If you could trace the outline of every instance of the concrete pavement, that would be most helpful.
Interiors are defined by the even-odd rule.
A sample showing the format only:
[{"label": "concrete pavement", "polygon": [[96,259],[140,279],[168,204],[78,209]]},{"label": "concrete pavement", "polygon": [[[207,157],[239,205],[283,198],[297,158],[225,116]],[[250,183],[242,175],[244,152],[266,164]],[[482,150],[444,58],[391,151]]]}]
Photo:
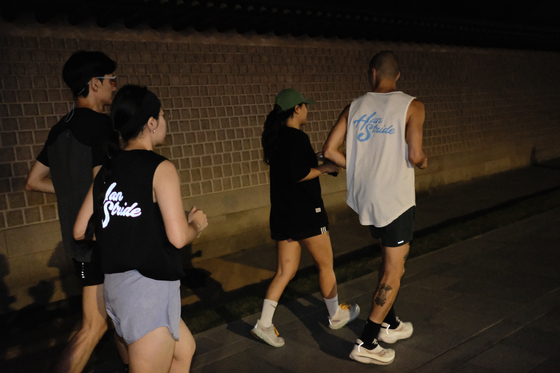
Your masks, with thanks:
[{"label": "concrete pavement", "polygon": [[349,359],[348,355],[367,318],[377,276],[376,272],[340,285],[339,292],[347,302],[360,304],[363,308],[360,318],[341,330],[333,331],[328,328],[326,311],[320,293],[280,306],[273,322],[287,342],[283,348],[274,348],[252,338],[249,332],[259,314],[196,335],[197,349],[192,372],[284,372],[335,371],[368,372],[372,370],[388,372],[475,372],[479,373],[560,372],[560,260],[560,208],[548,212],[480,236],[410,260],[396,306],[397,315],[414,324],[415,331],[411,338],[392,345],[396,352],[396,360],[388,366],[363,365]]}]

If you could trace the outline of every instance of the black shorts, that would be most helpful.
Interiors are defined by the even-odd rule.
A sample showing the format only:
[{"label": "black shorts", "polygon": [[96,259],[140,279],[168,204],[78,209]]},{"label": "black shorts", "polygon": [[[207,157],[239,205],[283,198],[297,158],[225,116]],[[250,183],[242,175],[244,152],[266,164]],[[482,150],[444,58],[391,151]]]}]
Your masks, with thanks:
[{"label": "black shorts", "polygon": [[388,225],[384,227],[378,228],[372,225],[368,227],[373,238],[379,239],[380,238],[384,247],[398,247],[409,243],[413,237],[413,225],[415,213],[415,205],[410,208]]},{"label": "black shorts", "polygon": [[97,245],[95,244],[92,249],[94,250],[94,254],[92,256],[92,262],[80,262],[74,259],[73,260],[74,265],[76,274],[80,277],[83,287],[88,286],[92,286],[99,285],[104,283],[104,274],[101,269],[101,264],[99,258]]},{"label": "black shorts", "polygon": [[312,237],[328,232],[328,225],[326,226],[317,228],[297,229],[290,229],[288,228],[278,229],[271,231],[271,237],[273,240],[280,241],[288,240],[299,241],[307,238]]}]

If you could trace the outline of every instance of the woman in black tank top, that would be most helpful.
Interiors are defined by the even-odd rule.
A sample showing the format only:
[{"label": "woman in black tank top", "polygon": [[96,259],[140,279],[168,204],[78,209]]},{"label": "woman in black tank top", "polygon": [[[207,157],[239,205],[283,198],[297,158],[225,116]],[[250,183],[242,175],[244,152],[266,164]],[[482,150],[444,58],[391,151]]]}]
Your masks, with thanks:
[{"label": "woman in black tank top", "polygon": [[307,104],[316,103],[312,100],[306,100],[301,93],[294,89],[285,89],[277,95],[274,109],[269,113],[265,122],[262,140],[265,161],[270,167],[271,208],[270,221],[271,237],[277,241],[278,259],[278,269],[266,293],[261,316],[252,331],[254,336],[275,347],[284,346],[284,339],[279,336],[272,323],[272,319],[279,300],[286,286],[294,276],[299,266],[302,243],[307,247],[319,269],[319,283],[329,314],[329,327],[336,330],[359,316],[359,307],[355,305],[338,305],[338,299],[336,277],[333,269],[333,255],[328,228],[328,219],[324,208],[318,177],[325,173],[336,173],[339,167],[327,161],[320,166],[308,136],[299,128],[307,122]]},{"label": "woman in black tank top", "polygon": [[[152,152],[154,147],[163,143],[166,135],[166,120],[158,98],[145,88],[129,85],[120,89],[113,101],[111,116],[114,126],[126,144],[122,150],[113,144],[110,160],[99,172],[82,206],[74,227],[74,238],[79,239],[90,236],[93,225],[102,254],[102,267],[105,274],[105,301],[108,313],[114,321],[117,332],[128,345],[131,371],[168,372],[171,367],[178,371],[189,371],[195,348],[195,342],[188,328],[180,318],[179,279],[183,270],[177,267],[176,259],[178,250],[193,241],[207,225],[206,215],[195,207],[185,217],[180,190],[179,177],[172,162]],[[156,296],[163,283],[170,292],[158,298],[157,304],[149,304],[155,293],[147,294],[148,289],[155,289]],[[133,285],[141,282],[147,286]]]}]

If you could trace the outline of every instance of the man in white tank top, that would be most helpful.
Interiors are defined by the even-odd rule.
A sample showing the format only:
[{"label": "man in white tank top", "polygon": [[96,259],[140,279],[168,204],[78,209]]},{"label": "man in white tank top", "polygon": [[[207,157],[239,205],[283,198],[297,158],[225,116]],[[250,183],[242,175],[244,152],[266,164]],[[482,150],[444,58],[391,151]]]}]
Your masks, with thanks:
[{"label": "man in white tank top", "polygon": [[[350,357],[359,362],[385,365],[391,363],[395,356],[394,350],[381,347],[377,341],[392,343],[411,336],[413,328],[411,323],[401,321],[395,314],[393,304],[399,290],[412,235],[415,204],[414,167],[427,168],[427,160],[422,149],[422,128],[425,117],[424,105],[415,98],[397,90],[396,83],[400,76],[397,59],[392,51],[382,51],[373,57],[369,65],[368,76],[372,90],[354,101],[344,109],[323,147],[324,156],[339,166],[347,168],[347,204],[359,214],[360,224],[368,226],[373,237],[381,239],[382,251],[382,263],[379,272],[379,284],[374,294],[372,310],[361,337],[356,343]],[[338,149],[346,139],[346,155]]]}]

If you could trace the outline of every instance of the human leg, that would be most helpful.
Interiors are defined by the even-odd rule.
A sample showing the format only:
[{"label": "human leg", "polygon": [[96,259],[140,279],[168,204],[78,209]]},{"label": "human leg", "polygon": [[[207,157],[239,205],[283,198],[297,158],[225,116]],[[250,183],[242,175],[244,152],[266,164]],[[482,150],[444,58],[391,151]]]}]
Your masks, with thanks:
[{"label": "human leg", "polygon": [[113,333],[115,344],[120,357],[125,367],[128,367],[129,365],[128,347],[125,342],[124,339],[117,334],[116,330],[114,330]]},{"label": "human leg", "polygon": [[181,373],[189,371],[193,356],[196,348],[196,344],[194,339],[190,331],[182,319],[181,318],[179,327],[180,331],[179,341],[175,341],[175,347],[171,367],[169,371],[171,373]]},{"label": "human leg", "polygon": [[64,350],[55,368],[56,373],[68,372],[77,373],[82,371],[86,364],[93,350],[107,329],[107,314],[105,308],[103,297],[103,284],[98,285],[86,286],[83,289],[82,301],[83,307],[83,316],[81,329],[72,338]]},{"label": "human leg", "polygon": [[289,282],[295,275],[299,266],[301,254],[301,246],[297,241],[289,240],[284,240],[282,241],[277,241],[278,266],[277,271],[272,281],[267,290],[265,298],[273,301],[278,302],[285,288]]},{"label": "human leg", "polygon": [[263,304],[263,308],[260,318],[251,332],[257,338],[262,340],[268,344],[275,347],[280,347],[284,345],[284,340],[280,337],[278,332],[271,322],[279,300],[285,288],[289,282],[295,275],[299,266],[301,254],[301,247],[297,241],[289,240],[277,241],[278,261],[278,269],[267,291]]},{"label": "human leg", "polygon": [[400,281],[404,272],[404,264],[409,251],[409,243],[396,247],[382,247],[382,262],[380,270],[380,278],[378,286],[374,294],[372,310],[360,338],[356,343],[350,357],[355,360],[364,363],[368,363],[383,365],[389,364],[395,359],[395,352],[391,349],[384,349],[377,343],[377,339],[380,334],[381,325],[392,307],[400,286]]},{"label": "human leg", "polygon": [[319,270],[319,282],[322,294],[324,298],[329,299],[335,297],[337,294],[337,287],[336,276],[333,267],[333,252],[329,233],[325,231],[325,233],[311,237],[302,240],[308,250],[313,258]]},{"label": "human leg", "polygon": [[376,323],[381,324],[384,320],[393,304],[400,288],[400,282],[403,275],[405,262],[409,252],[409,243],[396,247],[382,247],[382,254],[383,258],[380,273],[381,278],[373,298],[373,307],[369,319]]},{"label": "human leg", "polygon": [[139,339],[128,346],[128,350],[130,361],[130,373],[165,373],[169,372],[174,354],[175,340],[167,327],[163,326],[151,331]]},{"label": "human leg", "polygon": [[333,266],[333,252],[329,233],[326,232],[319,235],[313,236],[302,240],[312,256],[319,270],[319,281],[322,294],[329,313],[329,327],[332,329],[339,329],[359,316],[360,309],[357,304],[349,305],[345,304],[339,305],[338,300],[337,286],[336,277]]}]

